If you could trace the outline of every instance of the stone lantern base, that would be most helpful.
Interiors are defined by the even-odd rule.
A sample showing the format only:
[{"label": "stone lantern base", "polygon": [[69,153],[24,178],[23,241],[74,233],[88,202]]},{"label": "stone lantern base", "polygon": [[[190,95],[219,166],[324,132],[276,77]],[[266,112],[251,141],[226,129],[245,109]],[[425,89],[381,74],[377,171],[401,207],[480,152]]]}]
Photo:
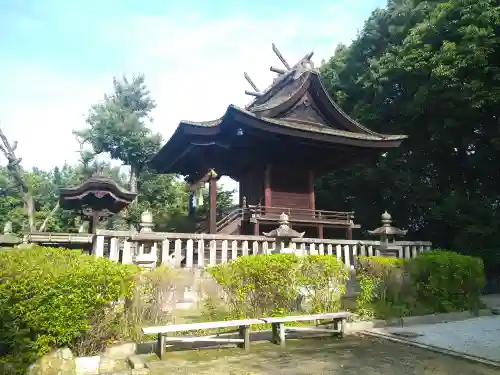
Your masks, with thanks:
[{"label": "stone lantern base", "polygon": [[378,250],[381,256],[393,258],[398,258],[399,256],[399,248],[397,247],[394,247],[390,248],[384,248],[386,249],[380,248]]}]

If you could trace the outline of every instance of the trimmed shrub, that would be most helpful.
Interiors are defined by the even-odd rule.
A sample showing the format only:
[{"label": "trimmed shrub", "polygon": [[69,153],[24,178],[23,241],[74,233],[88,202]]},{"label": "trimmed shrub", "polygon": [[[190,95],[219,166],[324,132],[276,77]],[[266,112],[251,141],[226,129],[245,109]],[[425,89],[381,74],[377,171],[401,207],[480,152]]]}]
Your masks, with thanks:
[{"label": "trimmed shrub", "polygon": [[408,262],[408,270],[419,301],[434,312],[465,311],[463,310],[478,311],[481,307],[481,291],[485,284],[484,268],[482,260],[476,257],[468,256],[445,250],[435,250],[430,252],[425,252]]},{"label": "trimmed shrub", "polygon": [[317,255],[304,257],[298,257],[294,254],[268,254],[241,257],[230,263],[223,264],[210,268],[209,272],[222,288],[226,295],[228,307],[231,318],[237,318],[267,316],[278,316],[299,310],[301,306],[301,293],[310,298],[310,309],[315,312],[326,311],[331,311],[338,308],[341,295],[345,294],[348,272],[344,265],[334,257]]},{"label": "trimmed shrub", "polygon": [[358,257],[357,277],[360,288],[360,293],[357,298],[357,313],[366,318],[389,318],[432,313],[470,310],[477,311],[481,306],[480,296],[484,283],[484,274],[482,261],[478,258],[462,255],[450,251],[437,250],[423,253],[416,257],[409,260],[381,257]]},{"label": "trimmed shrub", "polygon": [[100,311],[104,314],[106,307],[130,294],[133,284],[133,277],[137,270],[135,266],[118,264],[105,259],[83,254],[79,251],[55,248],[34,247],[27,249],[16,249],[0,253],[0,352],[3,357],[3,362],[15,361],[19,364],[28,364],[56,347],[68,346],[72,348],[91,326],[93,320],[100,319],[95,314]]}]

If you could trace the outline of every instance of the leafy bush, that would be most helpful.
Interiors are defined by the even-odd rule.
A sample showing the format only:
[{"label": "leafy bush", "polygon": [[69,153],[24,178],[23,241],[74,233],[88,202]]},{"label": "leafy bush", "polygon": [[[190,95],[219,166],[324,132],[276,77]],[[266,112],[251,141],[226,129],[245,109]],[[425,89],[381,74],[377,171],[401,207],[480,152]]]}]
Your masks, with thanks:
[{"label": "leafy bush", "polygon": [[338,307],[341,295],[345,292],[348,272],[344,265],[334,257],[317,255],[305,257],[298,257],[293,254],[268,254],[242,257],[230,263],[223,264],[210,268],[209,272],[219,284],[226,294],[230,317],[235,318],[282,315],[300,309],[301,305],[300,296],[302,291],[310,297],[311,311],[330,311]]},{"label": "leafy bush", "polygon": [[434,312],[443,312],[468,310],[477,311],[481,306],[480,295],[485,282],[483,261],[479,258],[462,255],[451,251],[441,250],[437,250],[424,253],[408,262],[408,270],[419,301]]},{"label": "leafy bush", "polygon": [[348,268],[335,257],[328,255],[313,255],[300,258],[299,279],[299,287],[303,289],[310,298],[310,302],[311,312],[315,313],[336,311],[340,309],[341,298],[346,292],[347,281],[349,276]]},{"label": "leafy bush", "polygon": [[360,292],[356,301],[357,311],[360,316],[367,318],[405,314],[406,306],[411,295],[408,285],[408,280],[405,273],[405,265],[406,261],[403,259],[378,256],[371,257],[359,257],[357,265],[357,278],[360,288]]},{"label": "leafy bush", "polygon": [[365,317],[387,318],[432,313],[469,310],[476,311],[481,307],[480,296],[484,284],[484,274],[482,261],[478,258],[462,255],[449,251],[436,250],[423,253],[416,257],[409,260],[381,257],[358,257],[357,277],[360,288],[360,293],[357,298],[357,304],[358,314]]},{"label": "leafy bush", "polygon": [[133,284],[133,276],[136,272],[137,267],[118,264],[108,260],[83,254],[79,251],[54,248],[34,247],[27,249],[17,249],[0,253],[0,352],[3,357],[3,362],[14,360],[21,364],[28,364],[37,357],[47,353],[51,348],[66,346],[73,348],[81,337],[88,331],[97,312],[104,312],[106,307],[128,295]]},{"label": "leafy bush", "polygon": [[168,318],[165,310],[171,313],[175,306],[176,299],[174,295],[177,287],[182,283],[180,272],[165,265],[162,265],[155,269],[140,273],[134,278],[134,287],[129,297],[126,302],[124,327],[127,337],[136,342],[143,340],[144,338],[141,332],[141,328],[146,325],[159,325],[167,322]]}]

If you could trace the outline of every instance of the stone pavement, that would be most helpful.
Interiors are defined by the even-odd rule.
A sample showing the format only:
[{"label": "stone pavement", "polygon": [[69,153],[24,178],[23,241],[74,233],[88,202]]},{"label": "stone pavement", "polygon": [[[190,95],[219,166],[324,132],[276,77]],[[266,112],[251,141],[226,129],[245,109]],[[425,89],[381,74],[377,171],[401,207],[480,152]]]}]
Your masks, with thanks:
[{"label": "stone pavement", "polygon": [[485,316],[459,321],[434,324],[426,324],[397,328],[394,327],[374,329],[370,331],[394,335],[403,339],[452,351],[489,360],[495,362],[500,363],[500,316]]}]

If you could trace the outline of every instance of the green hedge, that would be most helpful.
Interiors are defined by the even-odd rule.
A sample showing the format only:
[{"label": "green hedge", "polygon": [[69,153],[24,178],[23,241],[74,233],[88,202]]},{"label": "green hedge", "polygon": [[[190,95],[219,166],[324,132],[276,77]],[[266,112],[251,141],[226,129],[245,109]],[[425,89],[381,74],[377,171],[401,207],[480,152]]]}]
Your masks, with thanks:
[{"label": "green hedge", "polygon": [[300,291],[308,293],[308,309],[313,312],[328,311],[333,311],[339,308],[341,296],[345,293],[348,274],[347,268],[334,257],[326,255],[315,255],[304,257],[298,257],[293,254],[270,254],[266,255],[256,255],[241,257],[232,262],[209,268],[209,272],[222,288],[227,297],[227,305],[231,318],[270,316],[281,315],[301,309]]},{"label": "green hedge", "polygon": [[485,284],[484,267],[481,258],[462,255],[451,251],[436,250],[431,252],[424,253],[408,262],[408,269],[419,300],[423,304],[435,312],[461,311],[465,310],[478,311],[481,306],[480,296]]},{"label": "green hedge", "polygon": [[357,276],[360,287],[360,293],[357,298],[357,310],[360,315],[369,318],[388,318],[433,313],[470,310],[477,311],[481,306],[480,296],[484,283],[484,273],[481,259],[443,250],[436,250],[423,253],[416,257],[409,260],[381,257],[358,257]]},{"label": "green hedge", "polygon": [[55,347],[72,346],[89,328],[92,319],[96,319],[95,312],[102,311],[110,304],[128,295],[133,285],[133,276],[137,270],[135,266],[126,266],[103,259],[83,254],[79,251],[53,248],[35,247],[27,249],[18,249],[0,252],[0,352],[4,363],[28,364],[38,357],[46,353]]}]

